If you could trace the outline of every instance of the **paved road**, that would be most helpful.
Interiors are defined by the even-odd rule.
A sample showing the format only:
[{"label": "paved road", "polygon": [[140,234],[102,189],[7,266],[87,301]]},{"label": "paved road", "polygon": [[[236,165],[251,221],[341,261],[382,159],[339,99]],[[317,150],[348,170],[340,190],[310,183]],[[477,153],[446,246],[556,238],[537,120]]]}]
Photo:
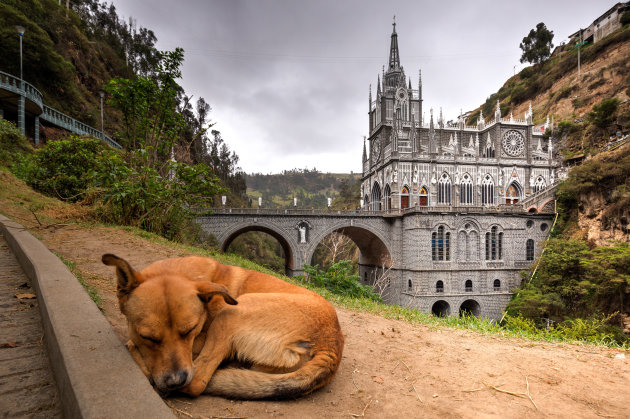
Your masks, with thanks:
[{"label": "paved road", "polygon": [[16,259],[9,249],[4,237],[0,233],[0,418],[17,417],[42,418],[62,418],[58,392],[53,379],[47,354],[43,342],[43,333],[37,300],[28,298],[17,299],[15,294],[31,294],[35,293]]}]

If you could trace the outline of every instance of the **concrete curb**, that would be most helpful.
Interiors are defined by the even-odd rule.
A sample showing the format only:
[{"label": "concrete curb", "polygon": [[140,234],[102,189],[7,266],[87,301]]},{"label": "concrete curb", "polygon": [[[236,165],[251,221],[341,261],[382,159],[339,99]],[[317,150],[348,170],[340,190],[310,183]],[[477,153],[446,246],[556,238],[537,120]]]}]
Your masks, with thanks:
[{"label": "concrete curb", "polygon": [[0,229],[37,293],[44,331],[45,342],[60,395],[65,418],[174,418],[172,412],[152,388],[147,380],[113,331],[110,325],[80,284],[63,263],[40,242],[20,225],[0,215]]}]

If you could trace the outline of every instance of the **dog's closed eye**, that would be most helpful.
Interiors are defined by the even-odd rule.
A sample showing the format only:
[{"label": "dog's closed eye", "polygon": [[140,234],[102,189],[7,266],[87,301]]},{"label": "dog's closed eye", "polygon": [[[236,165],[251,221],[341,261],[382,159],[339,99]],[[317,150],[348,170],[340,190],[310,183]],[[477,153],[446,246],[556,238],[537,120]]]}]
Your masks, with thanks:
[{"label": "dog's closed eye", "polygon": [[185,332],[180,332],[180,336],[183,337],[185,337],[189,335],[192,331],[196,329],[198,325],[195,325],[187,331]]},{"label": "dog's closed eye", "polygon": [[151,342],[158,345],[162,342],[161,339],[155,338],[150,336],[140,335],[141,338]]}]

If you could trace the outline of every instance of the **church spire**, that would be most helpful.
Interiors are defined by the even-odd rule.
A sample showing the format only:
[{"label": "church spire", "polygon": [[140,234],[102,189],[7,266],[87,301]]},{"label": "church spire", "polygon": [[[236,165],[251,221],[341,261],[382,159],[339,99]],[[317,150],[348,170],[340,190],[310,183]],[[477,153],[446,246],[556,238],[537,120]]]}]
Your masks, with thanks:
[{"label": "church spire", "polygon": [[391,37],[390,51],[389,60],[389,71],[396,70],[400,69],[400,58],[399,54],[397,37],[396,28],[395,16],[394,15],[393,27],[393,31]]}]

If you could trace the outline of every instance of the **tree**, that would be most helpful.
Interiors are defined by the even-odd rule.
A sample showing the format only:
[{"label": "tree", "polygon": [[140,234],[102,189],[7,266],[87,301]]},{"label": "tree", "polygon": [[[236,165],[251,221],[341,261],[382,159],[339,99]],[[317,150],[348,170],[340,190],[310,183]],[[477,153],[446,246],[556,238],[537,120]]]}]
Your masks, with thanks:
[{"label": "tree", "polygon": [[[119,133],[119,138],[123,147],[128,150],[132,165],[144,165],[158,170],[161,174],[165,174],[165,168],[168,164],[172,148],[179,138],[185,126],[185,122],[181,113],[177,112],[178,96],[181,88],[175,80],[181,77],[180,67],[183,62],[184,54],[180,47],[171,52],[161,52],[155,75],[150,77],[140,76],[134,79],[117,78],[110,81],[106,88],[112,98],[108,101],[123,113],[123,132]],[[139,158],[136,162],[135,156]]]},{"label": "tree", "polygon": [[552,40],[554,36],[553,31],[549,31],[543,22],[537,24],[536,29],[531,29],[528,36],[524,37],[519,46],[523,51],[520,61],[522,63],[526,61],[530,63],[537,64],[542,62],[550,56],[553,45]]}]

